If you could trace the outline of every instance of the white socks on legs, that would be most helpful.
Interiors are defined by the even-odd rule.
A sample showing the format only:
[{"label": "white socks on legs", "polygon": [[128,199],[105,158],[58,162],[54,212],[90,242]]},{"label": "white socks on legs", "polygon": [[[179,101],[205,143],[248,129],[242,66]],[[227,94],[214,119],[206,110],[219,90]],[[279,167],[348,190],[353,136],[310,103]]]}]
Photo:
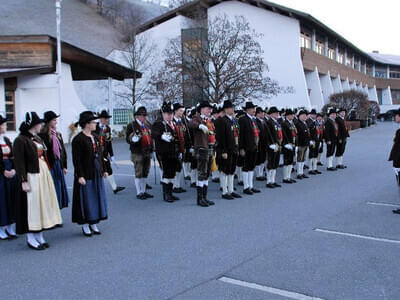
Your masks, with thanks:
[{"label": "white socks on legs", "polygon": [[184,161],[183,166],[184,177],[190,176],[190,163],[185,162]]},{"label": "white socks on legs", "polygon": [[44,238],[43,233],[44,232],[38,232],[40,233],[35,233],[34,235],[37,241],[41,244],[47,243],[46,242]]},{"label": "white socks on legs", "polygon": [[231,194],[234,192],[234,175],[227,175],[226,178],[227,176],[228,193]]},{"label": "white socks on legs", "polygon": [[248,174],[248,185],[250,189],[253,189],[253,185],[254,171],[249,171]]},{"label": "white socks on legs", "polygon": [[192,169],[191,172],[190,176],[191,178],[191,183],[196,183],[197,181],[197,169]]},{"label": "white socks on legs", "polygon": [[343,165],[343,156],[338,157],[336,158],[337,160],[337,165]]},{"label": "white socks on legs", "polygon": [[140,181],[140,191],[141,193],[145,193],[146,191],[146,178],[141,178],[139,179]]},{"label": "white socks on legs", "polygon": [[220,184],[222,188],[222,194],[224,195],[228,193],[228,186],[227,175],[221,172],[220,175]]},{"label": "white socks on legs", "polygon": [[6,227],[6,228],[9,234],[10,233],[12,235],[16,235],[16,224],[14,223],[9,225]]},{"label": "white socks on legs", "polygon": [[242,172],[243,181],[244,187],[244,189],[248,189],[249,187],[249,172]]},{"label": "white socks on legs", "polygon": [[243,182],[243,174],[242,167],[238,167],[237,166],[236,171],[238,182]]},{"label": "white socks on legs", "polygon": [[0,226],[0,238],[5,239],[8,237],[8,234],[5,232],[6,226],[2,226],[1,228]]},{"label": "white socks on legs", "polygon": [[141,194],[141,181],[140,183],[141,179],[139,178],[135,178],[136,193],[137,195]]},{"label": "white socks on legs", "polygon": [[114,175],[108,175],[107,178],[107,180],[111,186],[113,191],[114,191],[118,188],[117,187],[115,180]]},{"label": "white socks on legs", "polygon": [[333,167],[333,156],[331,156],[327,158],[327,162],[328,166],[326,167],[331,168]]},{"label": "white socks on legs", "polygon": [[174,179],[173,187],[176,188],[180,188],[181,186],[181,181],[182,171],[178,173],[176,173],[176,175]]},{"label": "white socks on legs", "polygon": [[89,226],[89,224],[84,224],[83,226],[83,230],[85,233],[86,234],[91,234],[91,230]]},{"label": "white socks on legs", "polygon": [[26,234],[27,238],[27,241],[30,245],[34,247],[38,247],[40,245],[38,241],[36,240],[35,235],[34,233],[28,233]]}]

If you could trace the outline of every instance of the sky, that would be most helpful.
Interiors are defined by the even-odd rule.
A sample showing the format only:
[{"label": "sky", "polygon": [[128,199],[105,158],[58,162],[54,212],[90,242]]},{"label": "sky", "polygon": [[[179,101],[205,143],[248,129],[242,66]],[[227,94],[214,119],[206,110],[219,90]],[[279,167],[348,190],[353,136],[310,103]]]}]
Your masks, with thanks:
[{"label": "sky", "polygon": [[[376,50],[384,54],[389,54],[400,55],[400,36],[399,32],[400,6],[400,1],[396,0],[293,0],[273,0],[272,2],[308,13],[312,15],[320,21],[341,35],[362,50],[366,52],[370,52]],[[162,0],[166,4],[169,0]]]}]

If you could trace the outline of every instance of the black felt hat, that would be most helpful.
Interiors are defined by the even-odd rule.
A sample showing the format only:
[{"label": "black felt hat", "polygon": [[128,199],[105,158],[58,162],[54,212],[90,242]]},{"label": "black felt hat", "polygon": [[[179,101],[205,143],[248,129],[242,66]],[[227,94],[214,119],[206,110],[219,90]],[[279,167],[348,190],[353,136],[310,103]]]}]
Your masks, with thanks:
[{"label": "black felt hat", "polygon": [[79,117],[79,121],[75,124],[76,127],[79,123],[79,126],[83,128],[88,123],[94,120],[100,119],[99,118],[94,112],[90,111],[85,111],[81,113],[80,113]]},{"label": "black felt hat", "polygon": [[245,106],[243,106],[244,111],[245,110],[253,108],[256,108],[256,105],[251,101],[246,101],[245,104]]},{"label": "black felt hat", "polygon": [[8,121],[7,117],[2,117],[4,116],[0,115],[0,125],[1,125]]},{"label": "black felt hat", "polygon": [[102,110],[100,114],[98,114],[98,118],[103,118],[107,119],[112,118],[112,116],[108,114],[109,113],[105,110]]},{"label": "black felt hat", "polygon": [[229,108],[233,108],[234,107],[233,103],[229,100],[225,100],[223,103],[223,109]]},{"label": "black felt hat", "polygon": [[292,115],[294,115],[294,113],[292,109],[286,109],[285,112],[285,116]]},{"label": "black felt hat", "polygon": [[30,129],[34,127],[36,125],[42,123],[44,123],[44,120],[40,118],[36,112],[27,112],[25,115],[25,119],[24,123],[25,123],[28,129]]},{"label": "black felt hat", "polygon": [[316,109],[312,109],[309,113],[309,114],[314,115],[318,114],[317,113]]},{"label": "black felt hat", "polygon": [[328,117],[330,114],[337,113],[337,112],[336,108],[332,107],[327,110],[327,112]]},{"label": "black felt hat", "polygon": [[174,103],[173,106],[173,110],[174,112],[179,109],[181,108],[185,108],[181,103],[177,102],[178,103]]},{"label": "black felt hat", "polygon": [[162,113],[173,113],[174,109],[174,108],[171,102],[164,102],[162,105],[161,109]]},{"label": "black felt hat", "polygon": [[269,108],[268,113],[268,114],[277,113],[280,111],[276,108],[278,107],[273,106]]},{"label": "black felt hat", "polygon": [[47,123],[59,117],[61,115],[57,115],[54,111],[46,111],[43,118],[45,123]]},{"label": "black felt hat", "polygon": [[134,114],[135,116],[139,115],[143,116],[147,116],[147,111],[145,107],[144,106],[140,106],[135,110]]}]

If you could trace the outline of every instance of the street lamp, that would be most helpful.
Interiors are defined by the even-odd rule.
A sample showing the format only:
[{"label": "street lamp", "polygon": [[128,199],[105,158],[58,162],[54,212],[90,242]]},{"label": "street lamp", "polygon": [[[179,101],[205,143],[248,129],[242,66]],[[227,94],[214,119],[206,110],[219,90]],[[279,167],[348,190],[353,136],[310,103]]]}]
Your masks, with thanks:
[{"label": "street lamp", "polygon": [[62,115],[61,111],[62,103],[61,82],[62,72],[61,51],[61,4],[62,0],[56,0],[55,6],[56,8],[56,27],[57,49],[57,76],[58,98],[58,108],[60,117],[59,118],[59,125],[62,131]]}]

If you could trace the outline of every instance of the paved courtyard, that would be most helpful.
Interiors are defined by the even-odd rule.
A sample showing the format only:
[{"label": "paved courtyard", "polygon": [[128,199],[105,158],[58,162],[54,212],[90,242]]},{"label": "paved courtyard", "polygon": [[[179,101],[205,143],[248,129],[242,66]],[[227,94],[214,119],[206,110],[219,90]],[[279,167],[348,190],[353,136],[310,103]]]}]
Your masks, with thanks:
[{"label": "paved courtyard", "polygon": [[[115,196],[106,182],[109,208],[109,219],[99,225],[103,235],[86,238],[82,235],[80,227],[71,223],[70,208],[63,210],[64,227],[45,233],[52,248],[38,252],[27,249],[25,237],[0,243],[0,265],[1,299],[240,299],[312,299],[307,297],[327,299],[399,299],[400,295],[400,216],[390,213],[399,201],[399,190],[395,185],[394,174],[387,159],[396,127],[393,123],[381,123],[374,127],[353,132],[345,158],[348,169],[327,173],[324,166],[323,174],[280,189],[268,190],[258,181],[255,186],[262,189],[262,193],[233,201],[221,200],[217,184],[210,184],[210,199],[217,203],[208,209],[195,206],[195,190],[186,185],[188,192],[180,195],[183,200],[170,204],[162,202],[160,185],[154,183],[154,174],[151,173],[149,182],[153,187],[154,199],[143,201],[136,199],[127,144],[120,140],[115,143],[116,159],[121,163],[114,170],[118,183],[128,188]],[[71,187],[73,169],[71,164],[68,182]]]}]

